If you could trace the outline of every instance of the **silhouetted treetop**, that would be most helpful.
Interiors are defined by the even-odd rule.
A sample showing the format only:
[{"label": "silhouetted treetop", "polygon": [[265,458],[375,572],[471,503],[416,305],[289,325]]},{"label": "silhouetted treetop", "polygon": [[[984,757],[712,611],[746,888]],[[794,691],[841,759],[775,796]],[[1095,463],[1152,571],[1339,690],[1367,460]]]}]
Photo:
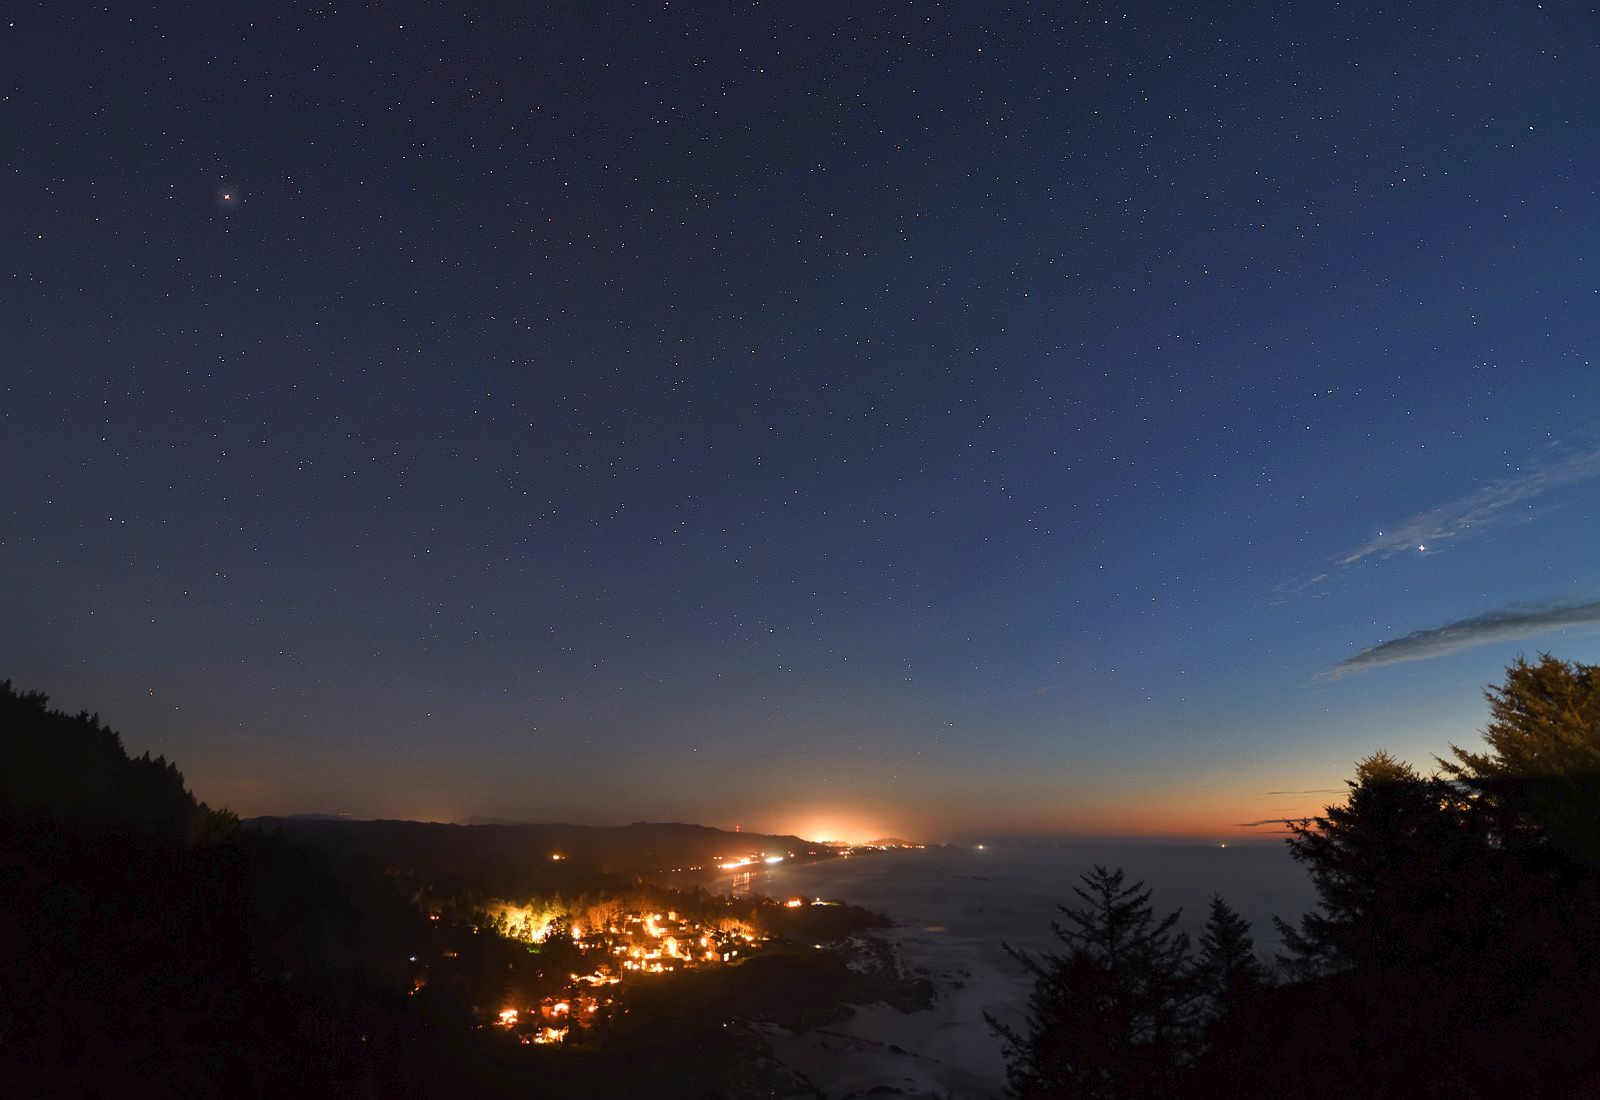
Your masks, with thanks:
[{"label": "silhouetted treetop", "polygon": [[1452,744],[1450,758],[1439,760],[1444,772],[1499,807],[1502,843],[1549,840],[1572,857],[1592,865],[1600,865],[1600,667],[1563,661],[1546,654],[1533,664],[1520,657],[1507,669],[1505,684],[1486,689],[1491,718],[1483,734],[1488,751],[1474,752]]},{"label": "silhouetted treetop", "polygon": [[1266,971],[1256,953],[1250,924],[1219,895],[1213,895],[1209,904],[1208,918],[1200,937],[1197,966],[1207,992],[1214,1002],[1225,1003],[1262,987],[1267,981]]},{"label": "silhouetted treetop", "polygon": [[1478,848],[1464,832],[1460,792],[1444,781],[1422,777],[1409,765],[1380,750],[1358,763],[1346,803],[1327,807],[1323,816],[1291,825],[1290,852],[1307,869],[1318,896],[1318,908],[1301,919],[1298,927],[1279,922],[1291,963],[1303,972],[1318,973],[1357,967],[1382,968],[1428,958],[1442,947],[1434,937],[1441,927],[1447,926],[1456,907],[1445,877],[1476,863]]},{"label": "silhouetted treetop", "polygon": [[1478,779],[1548,777],[1600,774],[1600,666],[1564,661],[1546,654],[1532,665],[1520,656],[1507,669],[1505,684],[1485,689],[1491,717],[1483,735],[1490,751],[1474,753],[1452,744],[1452,761],[1444,765],[1448,773]]},{"label": "silhouetted treetop", "polygon": [[1097,866],[1074,889],[1082,907],[1059,906],[1066,920],[1051,924],[1066,952],[1035,955],[1004,946],[1036,978],[1021,1031],[986,1015],[990,1027],[1005,1045],[1012,1092],[1019,1097],[1150,1098],[1171,1096],[1180,1071],[1190,1057],[1195,1030],[1196,973],[1190,963],[1188,937],[1173,932],[1179,913],[1157,919],[1150,904],[1151,892],[1140,883],[1128,884],[1123,871]]},{"label": "silhouetted treetop", "polygon": [[16,691],[9,680],[0,683],[0,815],[17,820],[53,820],[81,828],[127,833],[155,843],[173,844],[215,842],[229,835],[237,822],[230,814],[213,814],[191,796],[177,767],[161,757],[128,757],[118,734],[85,711],[73,716],[49,708],[45,693]]},{"label": "silhouetted treetop", "polygon": [[1368,785],[1404,783],[1418,779],[1417,773],[1409,764],[1380,749],[1357,763],[1352,787],[1360,787]]}]

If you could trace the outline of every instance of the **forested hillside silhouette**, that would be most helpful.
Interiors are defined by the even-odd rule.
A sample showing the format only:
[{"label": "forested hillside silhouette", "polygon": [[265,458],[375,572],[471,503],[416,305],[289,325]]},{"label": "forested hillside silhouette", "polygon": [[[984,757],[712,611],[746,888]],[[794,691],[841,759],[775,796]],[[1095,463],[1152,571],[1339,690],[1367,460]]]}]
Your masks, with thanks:
[{"label": "forested hillside silhouette", "polygon": [[[640,881],[605,866],[634,867],[667,854],[702,857],[730,844],[803,843],[797,838],[750,837],[685,825],[640,825],[612,831],[559,827],[458,828],[407,823],[248,823],[197,802],[173,763],[127,754],[117,733],[89,714],[66,715],[5,681],[0,692],[0,1094],[33,1097],[452,1097],[637,1096],[668,1084],[685,1095],[763,1095],[777,1068],[753,1032],[730,1021],[755,1016],[796,1025],[830,1016],[845,1002],[922,995],[917,983],[863,973],[838,952],[813,948],[888,922],[847,904],[791,909],[759,897],[734,901]],[[573,951],[506,938],[486,916],[483,904],[505,888],[544,891],[548,905],[644,903],[666,910],[711,910],[773,937],[768,951],[741,964],[630,988],[616,1012],[561,1048],[524,1046],[504,1028],[488,1027],[510,989],[559,988],[569,980]],[[595,858],[552,861],[545,847],[553,838]]]},{"label": "forested hillside silhouette", "polygon": [[392,1085],[404,1095],[404,1081],[384,1082],[368,1051],[392,1018],[400,977],[394,963],[415,931],[416,914],[383,878],[263,831],[242,829],[234,816],[196,802],[175,766],[161,759],[127,757],[117,734],[90,715],[51,711],[43,694],[17,692],[8,681],[0,686],[0,896],[0,1080],[27,1085],[19,1095],[96,1096],[323,1095]]}]

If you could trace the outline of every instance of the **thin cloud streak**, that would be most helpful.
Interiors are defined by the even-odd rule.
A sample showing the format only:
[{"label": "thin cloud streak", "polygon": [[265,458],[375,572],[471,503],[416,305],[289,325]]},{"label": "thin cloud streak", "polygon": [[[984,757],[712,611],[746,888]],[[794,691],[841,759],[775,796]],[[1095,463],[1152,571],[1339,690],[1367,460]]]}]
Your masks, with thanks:
[{"label": "thin cloud streak", "polygon": [[1600,601],[1578,604],[1520,605],[1487,612],[1478,616],[1419,631],[1365,649],[1333,666],[1327,675],[1333,679],[1387,665],[1429,659],[1492,642],[1525,637],[1557,628],[1600,624]]},{"label": "thin cloud streak", "polygon": [[1495,480],[1470,493],[1403,521],[1341,557],[1338,564],[1346,568],[1368,557],[1389,558],[1476,532],[1510,518],[1506,513],[1515,506],[1527,503],[1556,488],[1600,477],[1600,448],[1592,448],[1548,464],[1536,466],[1519,476]]}]

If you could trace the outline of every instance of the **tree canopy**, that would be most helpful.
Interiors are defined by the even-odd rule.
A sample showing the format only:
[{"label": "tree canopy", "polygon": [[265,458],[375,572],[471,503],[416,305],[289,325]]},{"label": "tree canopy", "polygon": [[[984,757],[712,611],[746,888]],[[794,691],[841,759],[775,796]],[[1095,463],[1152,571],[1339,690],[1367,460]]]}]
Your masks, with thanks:
[{"label": "tree canopy", "polygon": [[1505,683],[1485,690],[1491,718],[1483,734],[1486,750],[1474,752],[1452,744],[1450,756],[1439,761],[1443,772],[1499,806],[1503,842],[1549,841],[1590,866],[1600,865],[1600,666],[1563,661],[1546,654],[1533,664],[1520,657],[1508,668]]},{"label": "tree canopy", "polygon": [[989,1016],[987,1021],[1007,1047],[1009,1079],[1019,1097],[1151,1098],[1169,1095],[1188,1054],[1194,1026],[1194,1007],[1197,990],[1187,937],[1174,931],[1179,912],[1157,919],[1150,902],[1151,892],[1141,883],[1127,884],[1125,872],[1096,865],[1073,890],[1082,904],[1077,907],[1059,906],[1064,918],[1051,927],[1066,950],[1036,955],[1005,947],[1036,979],[1021,1032]]},{"label": "tree canopy", "polygon": [[1311,878],[1317,905],[1295,922],[1277,922],[1285,946],[1276,975],[1257,961],[1248,922],[1215,897],[1192,962],[1172,917],[1156,920],[1147,889],[1101,867],[1085,877],[1065,922],[1055,927],[1065,952],[1021,959],[1036,979],[1022,1029],[991,1023],[1006,1045],[1013,1091],[1021,1097],[1346,1097],[1600,1095],[1600,1035],[1591,1024],[1600,963],[1600,668],[1546,657],[1512,663],[1502,684],[1487,689],[1490,717],[1480,750],[1455,747],[1432,776],[1381,749],[1357,762],[1344,799],[1312,818],[1290,824],[1289,850]]}]

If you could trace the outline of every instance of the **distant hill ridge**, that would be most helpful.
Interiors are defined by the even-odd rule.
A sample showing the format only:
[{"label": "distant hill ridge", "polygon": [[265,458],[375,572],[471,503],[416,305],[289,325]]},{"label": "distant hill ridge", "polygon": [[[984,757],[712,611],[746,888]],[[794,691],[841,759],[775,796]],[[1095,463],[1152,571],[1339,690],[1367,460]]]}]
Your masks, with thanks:
[{"label": "distant hill ridge", "polygon": [[[580,840],[586,837],[627,834],[716,839],[724,844],[726,851],[718,850],[717,854],[735,855],[759,849],[777,848],[820,847],[820,843],[791,834],[768,834],[728,830],[696,823],[640,821],[617,826],[589,825],[560,822],[520,822],[496,819],[470,819],[464,822],[434,822],[384,818],[359,818],[335,814],[310,813],[283,816],[267,815],[249,819],[252,824],[292,828],[331,826],[358,830],[399,827],[433,830],[503,830],[520,832],[530,837],[570,837]],[[904,842],[886,839],[873,844],[899,844]]]},{"label": "distant hill ridge", "polygon": [[834,854],[828,846],[793,835],[734,832],[697,824],[639,822],[621,826],[597,826],[562,823],[524,824],[456,824],[393,820],[359,820],[319,817],[261,817],[252,824],[372,860],[435,882],[454,880],[509,884],[530,881],[530,871],[557,866],[636,876],[675,871],[712,871],[721,863],[761,854],[810,859]]}]

